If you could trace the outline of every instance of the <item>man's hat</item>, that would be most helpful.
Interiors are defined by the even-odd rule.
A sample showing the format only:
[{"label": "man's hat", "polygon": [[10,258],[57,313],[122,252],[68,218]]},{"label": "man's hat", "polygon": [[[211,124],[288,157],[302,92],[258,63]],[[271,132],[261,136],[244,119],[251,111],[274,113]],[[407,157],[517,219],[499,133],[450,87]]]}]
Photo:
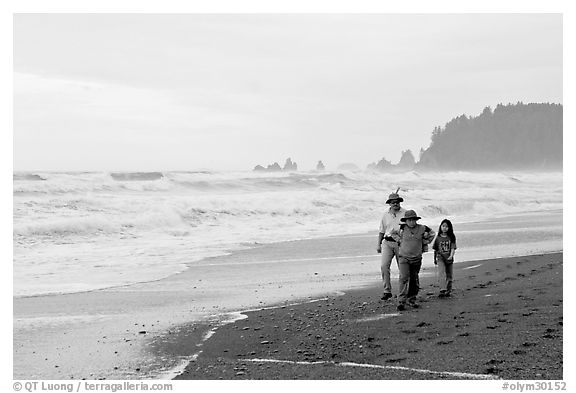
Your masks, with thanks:
[{"label": "man's hat", "polygon": [[386,204],[388,204],[392,201],[396,201],[403,202],[404,200],[396,193],[391,193],[389,196],[387,202],[386,200]]},{"label": "man's hat", "polygon": [[422,218],[416,215],[418,214],[413,210],[407,210],[403,218],[401,218],[401,221],[404,222],[408,219],[413,219],[418,220]]}]

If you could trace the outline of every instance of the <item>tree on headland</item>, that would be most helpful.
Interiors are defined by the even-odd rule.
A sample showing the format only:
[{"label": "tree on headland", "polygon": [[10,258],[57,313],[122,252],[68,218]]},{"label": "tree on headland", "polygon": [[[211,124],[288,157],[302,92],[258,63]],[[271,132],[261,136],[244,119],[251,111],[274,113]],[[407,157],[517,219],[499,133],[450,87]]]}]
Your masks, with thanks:
[{"label": "tree on headland", "polygon": [[478,169],[525,168],[556,168],[562,166],[563,122],[562,123],[563,108],[560,104],[538,103],[526,104],[519,102],[515,104],[498,104],[494,110],[487,106],[478,117],[458,116],[447,123],[443,128],[435,127],[432,132],[431,143],[427,149],[421,152],[417,168],[469,170]]}]

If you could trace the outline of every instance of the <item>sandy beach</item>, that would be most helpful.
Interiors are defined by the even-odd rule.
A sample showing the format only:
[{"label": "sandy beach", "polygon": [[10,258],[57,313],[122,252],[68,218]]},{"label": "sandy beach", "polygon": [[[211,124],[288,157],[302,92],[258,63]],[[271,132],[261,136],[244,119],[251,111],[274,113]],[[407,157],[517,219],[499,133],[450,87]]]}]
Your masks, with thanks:
[{"label": "sandy beach", "polygon": [[[563,374],[562,253],[467,262],[456,265],[455,273],[457,288],[451,298],[443,299],[437,297],[439,289],[434,277],[428,274],[422,281],[420,308],[397,312],[395,300],[381,301],[379,287],[351,291],[341,296],[331,296],[302,304],[270,308],[243,313],[245,318],[215,329],[208,326],[193,325],[155,343],[156,350],[167,354],[176,350],[198,355],[176,379],[491,379],[562,380]],[[200,344],[189,337],[205,335],[207,331],[213,333]]]},{"label": "sandy beach", "polygon": [[[380,303],[380,256],[375,253],[376,233],[371,233],[256,245],[224,256],[209,258],[189,266],[187,270],[160,280],[87,292],[14,298],[14,379],[152,379],[177,377],[193,361],[181,377],[203,379],[234,378],[331,378],[340,371],[332,371],[334,361],[356,363],[505,376],[503,369],[513,378],[560,378],[562,355],[562,253],[562,230],[562,211],[543,214],[511,216],[490,222],[465,223],[459,224],[461,247],[457,257],[454,298],[441,302],[434,297],[434,269],[430,253],[425,254],[422,273],[422,309],[396,316],[394,303]],[[359,367],[349,378],[434,378],[445,374],[371,369]],[[473,338],[481,341],[483,350],[486,337],[495,340],[488,356],[478,357],[470,345]],[[550,371],[535,363],[536,369],[515,364],[513,360],[537,361],[537,354],[552,361]],[[436,367],[435,363],[448,347],[457,366]],[[296,361],[329,361],[321,368],[292,363]],[[283,360],[289,363],[250,363],[247,359]],[[526,244],[510,241],[509,235],[521,233]],[[243,372],[238,367],[254,370],[285,370],[273,373]],[[260,314],[267,323],[258,323],[259,330],[252,330]],[[401,329],[383,329],[390,324],[405,324]],[[534,219],[540,223],[541,230],[533,231]],[[392,275],[397,278],[397,268],[392,264]],[[375,344],[380,350],[366,352]],[[352,322],[366,317],[364,324]],[[437,344],[443,338],[451,343]],[[393,277],[393,287],[396,292],[397,282]],[[512,258],[488,259],[495,256]]]}]

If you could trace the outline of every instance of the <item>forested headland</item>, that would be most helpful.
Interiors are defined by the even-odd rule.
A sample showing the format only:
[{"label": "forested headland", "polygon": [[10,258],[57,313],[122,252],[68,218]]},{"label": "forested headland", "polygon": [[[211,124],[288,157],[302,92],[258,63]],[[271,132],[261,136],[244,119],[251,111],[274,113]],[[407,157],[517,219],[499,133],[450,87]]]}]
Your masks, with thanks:
[{"label": "forested headland", "polygon": [[443,127],[435,127],[432,133],[430,146],[426,149],[421,150],[419,160],[414,166],[419,169],[468,170],[501,169],[505,168],[516,169],[530,168],[553,169],[562,168],[563,147],[563,107],[559,104],[541,103],[519,104],[497,105],[493,110],[488,106],[476,117],[459,116],[451,120]]}]

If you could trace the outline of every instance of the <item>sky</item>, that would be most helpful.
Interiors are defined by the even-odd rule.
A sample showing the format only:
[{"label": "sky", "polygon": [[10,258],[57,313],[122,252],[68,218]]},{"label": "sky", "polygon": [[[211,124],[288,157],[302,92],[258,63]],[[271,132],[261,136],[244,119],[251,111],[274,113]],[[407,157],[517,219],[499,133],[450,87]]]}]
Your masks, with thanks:
[{"label": "sky", "polygon": [[302,170],[313,169],[321,159],[329,171],[344,163],[354,163],[362,168],[383,158],[397,163],[403,150],[411,149],[417,160],[420,149],[429,147],[432,130],[459,115],[478,116],[486,106],[519,102],[563,102],[563,69],[562,14],[92,14],[15,14],[14,19],[14,71],[13,166],[15,171],[86,171],[227,170],[251,170],[255,165],[282,164],[289,156]]}]

